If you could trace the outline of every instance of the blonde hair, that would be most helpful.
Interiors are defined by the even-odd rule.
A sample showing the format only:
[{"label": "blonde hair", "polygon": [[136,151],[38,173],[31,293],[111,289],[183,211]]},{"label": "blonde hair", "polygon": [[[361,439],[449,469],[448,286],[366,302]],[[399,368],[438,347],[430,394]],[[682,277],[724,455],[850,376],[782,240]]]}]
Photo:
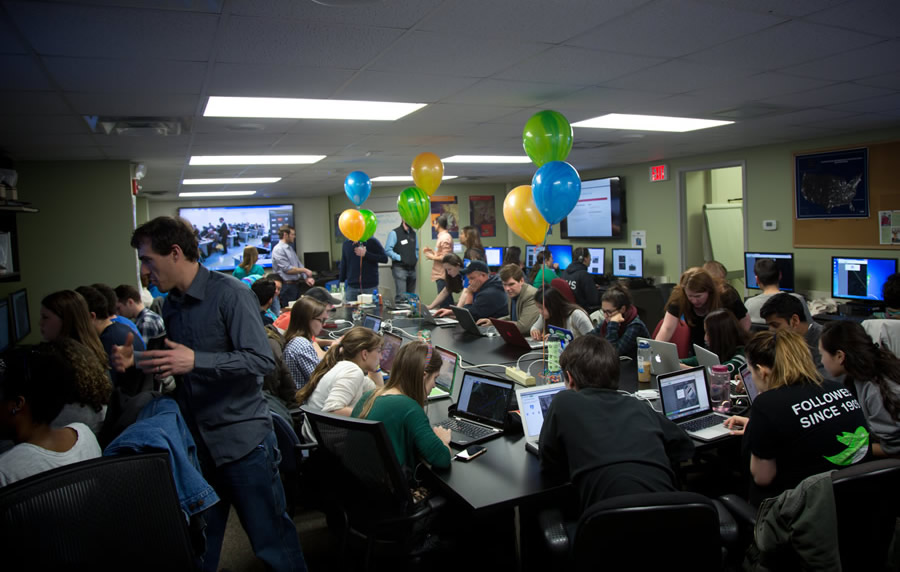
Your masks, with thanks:
[{"label": "blonde hair", "polygon": [[363,350],[374,351],[382,347],[383,341],[382,336],[367,328],[358,326],[352,328],[342,337],[341,341],[334,343],[310,375],[309,381],[296,393],[296,401],[301,404],[305,403],[313,393],[322,377],[336,365],[338,361],[355,359]]},{"label": "blonde hair", "polygon": [[368,397],[361,410],[359,418],[365,418],[370,413],[376,399],[386,391],[396,388],[401,393],[417,402],[420,406],[424,406],[426,399],[424,381],[424,377],[440,371],[442,364],[441,356],[436,352],[432,351],[429,359],[428,354],[430,349],[429,345],[421,341],[414,341],[401,347],[394,360],[390,377],[383,387],[377,389]]},{"label": "blonde hair", "polygon": [[821,385],[822,379],[813,362],[810,350],[803,336],[789,329],[782,328],[775,331],[765,331],[757,333],[747,344],[745,348],[745,355],[749,363],[754,367],[763,366],[770,368],[772,372],[771,379],[767,382],[768,389],[774,389],[784,386],[810,382]]}]

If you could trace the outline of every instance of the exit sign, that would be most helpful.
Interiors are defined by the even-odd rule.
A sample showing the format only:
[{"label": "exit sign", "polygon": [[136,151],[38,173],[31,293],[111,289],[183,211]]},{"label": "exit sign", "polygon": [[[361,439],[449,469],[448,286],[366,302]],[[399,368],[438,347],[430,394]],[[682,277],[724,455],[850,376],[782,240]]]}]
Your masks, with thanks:
[{"label": "exit sign", "polygon": [[650,181],[653,182],[664,181],[668,180],[668,170],[667,165],[663,164],[662,165],[650,166]]}]

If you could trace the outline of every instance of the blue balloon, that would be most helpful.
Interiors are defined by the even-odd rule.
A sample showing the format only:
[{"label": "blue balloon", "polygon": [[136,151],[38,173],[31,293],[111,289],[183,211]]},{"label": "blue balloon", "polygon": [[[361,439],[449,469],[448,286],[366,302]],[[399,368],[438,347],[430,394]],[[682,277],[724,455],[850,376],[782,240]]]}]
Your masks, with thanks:
[{"label": "blue balloon", "polygon": [[580,197],[581,191],[581,182],[578,172],[569,164],[562,161],[551,161],[540,167],[536,172],[532,181],[532,192],[534,201],[538,210],[547,222],[552,225],[561,222],[575,207]]},{"label": "blue balloon", "polygon": [[344,187],[345,193],[349,200],[359,207],[363,204],[370,195],[372,186],[371,181],[368,175],[361,171],[355,171],[348,174],[344,182]]}]

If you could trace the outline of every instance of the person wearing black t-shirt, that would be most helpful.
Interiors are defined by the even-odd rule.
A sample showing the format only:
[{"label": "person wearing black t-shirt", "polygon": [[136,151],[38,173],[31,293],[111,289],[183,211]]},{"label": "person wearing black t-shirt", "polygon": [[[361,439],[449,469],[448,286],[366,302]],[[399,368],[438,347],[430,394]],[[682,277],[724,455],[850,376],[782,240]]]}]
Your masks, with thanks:
[{"label": "person wearing black t-shirt", "polygon": [[870,457],[869,429],[859,403],[850,390],[836,382],[823,380],[816,370],[803,337],[791,331],[759,332],[746,345],[746,355],[755,383],[760,393],[753,403],[750,417],[732,416],[725,423],[736,434],[743,434],[743,448],[750,457],[751,488],[749,500],[754,505],[796,486],[805,478],[822,472],[839,469],[862,461]]}]

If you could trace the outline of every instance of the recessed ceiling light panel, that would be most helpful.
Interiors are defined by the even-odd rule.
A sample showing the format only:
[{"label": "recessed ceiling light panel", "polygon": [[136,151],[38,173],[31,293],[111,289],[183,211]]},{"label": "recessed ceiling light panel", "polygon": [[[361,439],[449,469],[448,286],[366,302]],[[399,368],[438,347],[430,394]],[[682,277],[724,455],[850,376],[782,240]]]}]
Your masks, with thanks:
[{"label": "recessed ceiling light panel", "polygon": [[[400,176],[379,176],[371,179],[372,182],[408,182],[413,181],[413,177],[410,175],[404,175]],[[445,175],[442,177],[442,181],[450,180],[458,178],[458,176],[449,175]]]},{"label": "recessed ceiling light panel", "polygon": [[456,155],[441,159],[445,163],[488,163],[507,164],[530,163],[531,159],[526,156],[514,156],[470,155]]},{"label": "recessed ceiling light panel", "polygon": [[188,165],[272,165],[295,164],[312,164],[322,160],[327,156],[323,155],[250,155],[224,156],[192,156]]},{"label": "recessed ceiling light panel", "polygon": [[179,193],[178,197],[225,197],[244,196],[248,196],[256,194],[257,190],[243,190],[241,191],[229,191],[207,192],[183,192]]},{"label": "recessed ceiling light panel", "polygon": [[677,117],[625,114],[609,114],[571,124],[573,127],[613,129],[647,131],[685,132],[726,125],[734,123],[733,121],[724,121]]},{"label": "recessed ceiling light panel", "polygon": [[210,96],[204,113],[205,117],[246,117],[269,118],[311,119],[362,120],[378,120],[389,121],[399,119],[425,106],[425,103],[411,103],[321,99],[316,99]]},{"label": "recessed ceiling light panel", "polygon": [[246,178],[210,178],[184,179],[181,184],[188,185],[227,185],[250,184],[268,184],[280,181],[281,177],[250,177]]}]

